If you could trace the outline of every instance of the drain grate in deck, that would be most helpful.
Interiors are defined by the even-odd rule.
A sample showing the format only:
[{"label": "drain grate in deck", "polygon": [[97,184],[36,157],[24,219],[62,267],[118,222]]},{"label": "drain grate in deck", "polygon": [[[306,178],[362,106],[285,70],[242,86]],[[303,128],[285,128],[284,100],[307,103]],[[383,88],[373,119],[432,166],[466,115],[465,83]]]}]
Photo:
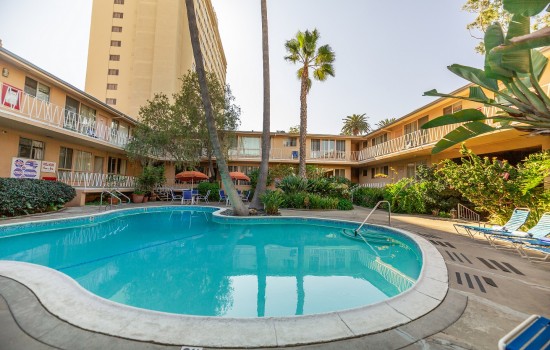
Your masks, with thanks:
[{"label": "drain grate in deck", "polygon": [[484,265],[493,270],[497,270],[499,269],[504,272],[511,273],[513,272],[519,275],[526,275],[523,273],[512,265],[506,262],[499,262],[495,260],[491,259],[486,260],[486,259],[479,257],[476,258],[481,261]]},{"label": "drain grate in deck", "polygon": [[[466,273],[456,272],[455,274],[457,283],[460,285],[467,285],[469,289],[477,290],[477,289],[483,293],[487,293],[487,289],[485,285],[496,288],[499,288],[494,281],[490,278],[483,276],[473,275]],[[461,276],[464,275],[464,278]]]}]

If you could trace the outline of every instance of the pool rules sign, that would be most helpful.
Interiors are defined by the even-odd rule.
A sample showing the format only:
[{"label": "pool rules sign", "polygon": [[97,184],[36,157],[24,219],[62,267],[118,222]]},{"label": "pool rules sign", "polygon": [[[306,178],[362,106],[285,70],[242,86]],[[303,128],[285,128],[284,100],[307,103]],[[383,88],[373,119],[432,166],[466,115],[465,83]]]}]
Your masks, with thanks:
[{"label": "pool rules sign", "polygon": [[40,179],[40,173],[41,161],[37,160],[17,157],[13,157],[11,167],[10,177],[14,178],[29,179]]}]

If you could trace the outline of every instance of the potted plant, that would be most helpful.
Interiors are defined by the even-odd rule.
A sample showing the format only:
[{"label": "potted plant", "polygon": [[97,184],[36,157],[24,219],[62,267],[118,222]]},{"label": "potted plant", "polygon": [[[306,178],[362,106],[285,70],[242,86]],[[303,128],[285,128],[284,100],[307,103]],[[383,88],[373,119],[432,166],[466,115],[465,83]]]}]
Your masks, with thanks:
[{"label": "potted plant", "polygon": [[132,202],[135,203],[142,203],[144,199],[145,193],[144,191],[138,188],[136,188],[132,194]]},{"label": "potted plant", "polygon": [[165,183],[166,180],[164,174],[164,167],[145,166],[141,174],[137,176],[136,183],[136,187],[143,191],[144,197],[143,202],[149,201],[149,196],[154,196],[154,189],[159,186]]}]

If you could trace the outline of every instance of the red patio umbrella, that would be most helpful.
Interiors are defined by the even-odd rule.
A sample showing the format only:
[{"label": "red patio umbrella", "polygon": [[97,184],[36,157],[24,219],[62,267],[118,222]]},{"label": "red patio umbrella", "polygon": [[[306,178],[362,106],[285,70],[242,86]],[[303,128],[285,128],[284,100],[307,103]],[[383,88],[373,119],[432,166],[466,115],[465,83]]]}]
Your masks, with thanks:
[{"label": "red patio umbrella", "polygon": [[205,174],[201,172],[197,171],[184,171],[179,173],[174,177],[182,181],[191,181],[192,183],[192,188],[193,186],[193,182],[196,180],[200,181],[203,180],[207,180],[209,177]]},{"label": "red patio umbrella", "polygon": [[239,180],[250,181],[250,178],[245,174],[241,172],[230,172],[229,174],[231,178],[231,179],[235,180]]}]

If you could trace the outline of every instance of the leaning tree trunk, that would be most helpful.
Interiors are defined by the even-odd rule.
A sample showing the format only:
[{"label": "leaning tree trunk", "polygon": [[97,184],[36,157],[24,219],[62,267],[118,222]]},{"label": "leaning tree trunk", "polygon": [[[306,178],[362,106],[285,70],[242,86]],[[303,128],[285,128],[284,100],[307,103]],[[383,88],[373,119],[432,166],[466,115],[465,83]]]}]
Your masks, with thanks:
[{"label": "leaning tree trunk", "polygon": [[262,145],[262,156],[257,184],[255,189],[253,198],[249,207],[259,209],[262,207],[260,201],[260,196],[265,193],[267,186],[267,182],[269,167],[269,162],[270,146],[271,142],[270,137],[270,87],[269,64],[268,28],[267,19],[267,7],[266,0],[261,0],[262,32],[263,70],[263,90],[264,94],[263,107],[263,122]]},{"label": "leaning tree trunk", "polygon": [[194,59],[201,92],[201,96],[205,110],[206,122],[213,150],[221,176],[223,185],[226,193],[229,197],[235,215],[244,216],[249,214],[248,210],[244,205],[236,190],[230,177],[226,160],[221,148],[221,145],[218,137],[214,115],[207,84],[206,75],[202,53],[200,49],[200,45],[198,29],[196,19],[196,14],[194,8],[194,0],[185,0],[190,33]]},{"label": "leaning tree trunk", "polygon": [[302,72],[301,81],[301,86],[300,101],[301,105],[300,112],[300,130],[299,163],[299,176],[305,179],[307,177],[306,170],[306,147],[307,125],[307,104],[308,82],[308,66],[304,65]]}]

